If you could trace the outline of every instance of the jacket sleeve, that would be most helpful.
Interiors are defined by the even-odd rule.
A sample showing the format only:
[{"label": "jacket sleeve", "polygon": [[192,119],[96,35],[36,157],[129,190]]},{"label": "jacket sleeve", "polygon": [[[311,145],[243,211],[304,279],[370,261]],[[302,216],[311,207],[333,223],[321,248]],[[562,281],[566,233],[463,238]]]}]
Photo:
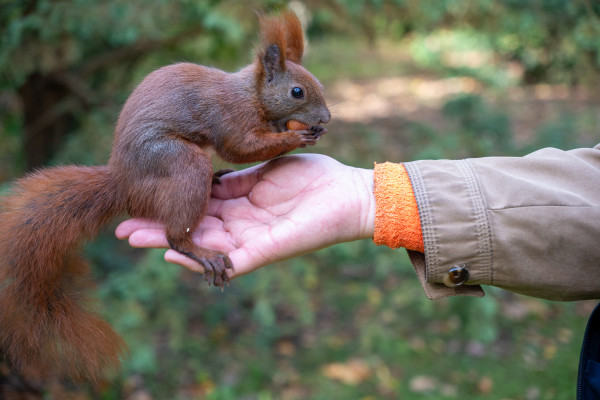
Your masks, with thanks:
[{"label": "jacket sleeve", "polygon": [[408,251],[428,297],[434,299],[458,294],[483,295],[480,285],[492,285],[522,294],[556,300],[572,300],[600,298],[600,145],[592,148],[564,151],[547,148],[523,157],[493,157],[453,161],[449,160],[419,161],[404,164],[412,185],[419,210],[425,253]]}]

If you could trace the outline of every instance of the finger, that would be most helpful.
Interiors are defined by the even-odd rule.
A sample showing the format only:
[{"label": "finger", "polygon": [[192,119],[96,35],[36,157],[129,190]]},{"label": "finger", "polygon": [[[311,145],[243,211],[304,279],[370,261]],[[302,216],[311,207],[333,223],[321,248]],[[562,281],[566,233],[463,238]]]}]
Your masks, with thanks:
[{"label": "finger", "polygon": [[[258,211],[256,206],[251,203],[247,197],[241,197],[227,200],[211,198],[208,206],[206,215],[199,227],[205,227],[205,219],[207,221],[213,220],[213,224],[217,221],[221,224],[228,220],[235,219],[245,220],[249,219],[252,214],[253,213]],[[208,227],[213,227],[216,225],[206,225]]]},{"label": "finger", "polygon": [[261,175],[260,171],[263,164],[240,171],[238,171],[227,174],[220,178],[220,183],[212,186],[211,196],[215,198],[224,200],[236,198],[248,195],[252,189],[260,179]]},{"label": "finger", "polygon": [[225,201],[217,198],[211,197],[209,201],[206,213],[206,218],[205,216],[204,221],[209,216],[215,217],[218,218],[222,218],[222,209],[224,202]]},{"label": "finger", "polygon": [[216,216],[210,215],[208,212],[207,215],[203,217],[196,229],[195,228],[196,231],[206,229],[223,229],[223,221]]},{"label": "finger", "polygon": [[159,229],[139,229],[133,232],[129,237],[129,243],[132,247],[141,248],[169,248],[168,242],[166,238],[165,231],[161,228]]},{"label": "finger", "polygon": [[240,247],[228,253],[228,255],[233,265],[233,273],[229,273],[232,278],[244,275],[256,270],[263,266],[267,265],[263,256],[259,254],[255,254],[249,248]]},{"label": "finger", "polygon": [[153,220],[140,218],[134,218],[126,220],[119,224],[115,230],[115,234],[118,239],[126,239],[134,232],[141,229],[163,229],[163,224],[159,222]]},{"label": "finger", "polygon": [[201,231],[194,236],[194,243],[200,247],[208,249],[217,250],[226,253],[232,251],[236,248],[235,244],[231,240],[229,234],[222,230],[207,229]]},{"label": "finger", "polygon": [[[201,264],[190,258],[174,250],[170,249],[165,252],[164,257],[165,261],[182,266],[194,272],[203,273],[205,272],[204,268]],[[225,270],[229,279],[235,278],[235,273],[233,269],[229,268]]]},{"label": "finger", "polygon": [[189,269],[195,272],[204,273],[204,269],[202,265],[188,257],[174,250],[170,249],[165,252],[164,258],[167,262],[180,265]]},{"label": "finger", "polygon": [[[256,269],[257,262],[251,262],[250,258],[245,255],[245,251],[243,249],[239,249],[228,254],[234,269],[227,269],[226,271],[229,278],[232,279],[238,276],[244,275],[249,273]],[[204,269],[202,265],[194,260],[172,249],[168,249],[165,253],[164,257],[165,261],[182,266],[192,271],[200,273],[204,273]]]}]

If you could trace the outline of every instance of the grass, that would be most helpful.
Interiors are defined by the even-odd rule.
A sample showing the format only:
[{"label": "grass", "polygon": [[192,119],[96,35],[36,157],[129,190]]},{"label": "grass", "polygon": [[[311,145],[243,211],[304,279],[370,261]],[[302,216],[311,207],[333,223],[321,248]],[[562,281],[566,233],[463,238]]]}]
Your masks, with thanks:
[{"label": "grass", "polygon": [[[454,298],[433,302],[426,300],[404,252],[377,247],[368,242],[356,242],[338,246],[301,258],[269,267],[238,280],[223,293],[206,288],[201,279],[160,261],[162,251],[153,251],[136,269],[119,273],[104,283],[104,287],[113,287],[113,292],[103,292],[111,320],[128,341],[132,354],[126,361],[121,387],[105,393],[103,399],[123,398],[132,381],[156,398],[197,399],[398,399],[458,398],[465,399],[495,398],[518,399],[569,399],[573,397],[580,342],[591,303],[557,303],[528,298],[488,287],[485,299]],[[120,295],[114,292],[114,286],[121,286]]]}]

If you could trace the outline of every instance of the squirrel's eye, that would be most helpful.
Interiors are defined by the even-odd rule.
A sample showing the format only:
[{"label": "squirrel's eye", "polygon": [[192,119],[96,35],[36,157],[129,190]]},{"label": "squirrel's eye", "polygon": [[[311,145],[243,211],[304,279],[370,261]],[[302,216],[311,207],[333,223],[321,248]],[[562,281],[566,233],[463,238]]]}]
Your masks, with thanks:
[{"label": "squirrel's eye", "polygon": [[291,91],[291,95],[295,98],[299,99],[304,97],[304,95],[303,90],[299,87],[293,87]]}]

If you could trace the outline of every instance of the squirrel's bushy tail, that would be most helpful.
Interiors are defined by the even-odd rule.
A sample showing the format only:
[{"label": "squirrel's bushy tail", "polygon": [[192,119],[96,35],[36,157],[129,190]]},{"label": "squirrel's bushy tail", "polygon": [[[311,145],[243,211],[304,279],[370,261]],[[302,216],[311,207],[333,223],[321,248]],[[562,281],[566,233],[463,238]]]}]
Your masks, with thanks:
[{"label": "squirrel's bushy tail", "polygon": [[118,366],[120,356],[125,348],[123,341],[93,310],[93,305],[86,293],[91,285],[88,266],[77,253],[80,243],[96,235],[101,226],[125,210],[107,166],[91,167],[66,166],[40,170],[16,181],[11,194],[0,199],[0,347],[18,371],[31,378],[40,379],[55,377],[94,381],[101,380],[101,373]]}]

